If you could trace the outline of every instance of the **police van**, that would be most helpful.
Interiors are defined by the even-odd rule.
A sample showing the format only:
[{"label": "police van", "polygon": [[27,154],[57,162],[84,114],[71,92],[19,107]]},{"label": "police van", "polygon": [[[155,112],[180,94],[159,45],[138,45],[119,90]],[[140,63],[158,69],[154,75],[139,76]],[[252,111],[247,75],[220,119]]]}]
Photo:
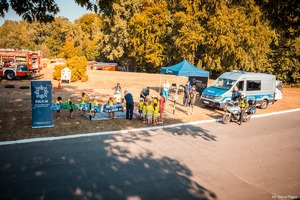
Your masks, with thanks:
[{"label": "police van", "polygon": [[234,86],[237,86],[240,92],[244,92],[247,98],[256,100],[256,106],[265,109],[270,104],[274,104],[275,101],[282,98],[282,87],[275,87],[277,86],[281,86],[281,82],[276,81],[276,76],[269,74],[259,73],[240,71],[233,70],[235,71],[226,72],[219,77],[212,85],[204,90],[201,96],[201,102],[206,106],[222,109],[227,101],[231,99],[232,93]]}]

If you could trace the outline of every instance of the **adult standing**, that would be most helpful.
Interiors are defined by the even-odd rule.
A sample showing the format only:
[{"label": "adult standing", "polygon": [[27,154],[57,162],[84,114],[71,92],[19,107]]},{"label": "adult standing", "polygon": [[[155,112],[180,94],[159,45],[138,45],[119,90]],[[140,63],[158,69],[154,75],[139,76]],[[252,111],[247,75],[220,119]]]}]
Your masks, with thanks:
[{"label": "adult standing", "polygon": [[191,86],[189,81],[187,81],[185,86],[184,87],[184,91],[183,104],[184,106],[188,106],[190,93],[191,89]]},{"label": "adult standing", "polygon": [[197,93],[196,89],[196,85],[193,85],[189,94],[189,108],[188,115],[191,114],[193,114],[194,107],[196,100]]},{"label": "adult standing", "polygon": [[140,98],[143,98],[145,101],[145,98],[149,96],[150,92],[150,88],[148,87],[144,88],[143,88],[140,94]]},{"label": "adult standing", "polygon": [[245,98],[245,93],[242,92],[239,96],[238,100],[237,98],[239,104],[240,110],[241,108],[240,119],[240,125],[242,125],[242,123],[244,119],[243,119],[245,111],[245,110],[247,107],[248,106],[247,101]]},{"label": "adult standing", "polygon": [[232,94],[231,100],[236,101],[237,101],[240,95],[240,93],[237,86],[234,86]]},{"label": "adult standing", "polygon": [[166,79],[163,85],[163,95],[164,95],[166,99],[165,99],[167,103],[169,94],[170,85],[167,79]]},{"label": "adult standing", "polygon": [[126,90],[125,89],[124,95],[126,96],[124,96],[126,103],[126,119],[128,119],[132,120],[133,116],[133,113],[134,103],[132,94],[130,93]]},{"label": "adult standing", "polygon": [[114,96],[116,99],[117,103],[120,103],[121,102],[122,94],[122,89],[120,83],[117,83],[117,85],[111,89],[115,90],[114,91]]},{"label": "adult standing", "polygon": [[159,123],[163,123],[163,114],[165,107],[165,100],[166,102],[165,97],[161,91],[160,95],[159,104],[159,109],[160,119]]}]

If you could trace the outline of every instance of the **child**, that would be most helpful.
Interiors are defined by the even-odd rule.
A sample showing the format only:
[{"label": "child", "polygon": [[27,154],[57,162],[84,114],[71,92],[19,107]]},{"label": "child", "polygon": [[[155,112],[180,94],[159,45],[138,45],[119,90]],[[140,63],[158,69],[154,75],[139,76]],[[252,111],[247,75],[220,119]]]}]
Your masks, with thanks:
[{"label": "child", "polygon": [[59,108],[57,110],[57,117],[55,118],[60,119],[58,118],[62,115],[61,111],[62,103],[62,99],[59,95],[59,97],[57,97],[57,101],[55,103]]},{"label": "child", "polygon": [[140,98],[139,106],[138,111],[140,115],[140,120],[144,119],[143,118],[143,113],[144,99],[142,98]]},{"label": "child", "polygon": [[144,101],[142,110],[143,120],[144,118],[144,123],[147,123],[147,103],[148,102]]},{"label": "child", "polygon": [[151,101],[149,101],[147,107],[147,119],[148,125],[152,125],[152,121],[154,109],[152,105]]},{"label": "child", "polygon": [[158,104],[158,97],[157,96],[153,96],[153,106],[155,103]]},{"label": "child", "polygon": [[[108,104],[106,105],[111,107],[112,110],[112,107],[114,104],[114,98],[112,97],[110,97],[107,103]],[[111,119],[115,118],[115,111],[114,113],[111,109],[111,112],[109,112],[109,118]]]},{"label": "child", "polygon": [[158,118],[160,114],[159,113],[159,108],[157,103],[154,103],[154,108],[153,119],[153,123],[154,125],[158,125]]},{"label": "child", "polygon": [[[87,97],[85,92],[82,93],[81,104],[87,104]],[[86,117],[86,108],[84,108],[83,111],[83,116]]]},{"label": "child", "polygon": [[92,104],[94,107],[94,112],[93,110],[94,114],[94,120],[96,118],[97,110],[96,111],[95,106],[98,106],[97,97],[94,97],[94,102],[93,100]]},{"label": "child", "polygon": [[68,100],[68,104],[69,104],[71,108],[70,109],[70,117],[68,118],[73,119],[74,118],[73,114],[74,110],[74,106],[72,100],[73,102],[73,95],[70,95],[70,98]]}]

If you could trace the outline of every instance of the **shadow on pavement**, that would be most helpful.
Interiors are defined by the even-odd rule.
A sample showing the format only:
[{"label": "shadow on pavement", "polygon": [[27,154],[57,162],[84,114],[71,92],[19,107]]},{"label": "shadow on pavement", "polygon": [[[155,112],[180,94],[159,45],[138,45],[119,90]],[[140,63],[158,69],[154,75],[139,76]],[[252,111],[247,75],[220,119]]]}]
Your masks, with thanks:
[{"label": "shadow on pavement", "polygon": [[24,144],[4,146],[0,147],[1,152],[0,183],[0,198],[3,199],[144,199],[154,200],[167,199],[180,199],[184,200],[193,199],[198,199],[202,200],[211,199],[217,199],[215,193],[200,185],[191,178],[193,175],[190,169],[176,160],[169,157],[155,155],[150,151],[137,144],[136,140],[143,140],[143,142],[150,142],[147,137],[138,135],[131,137],[129,141],[121,135],[107,136],[80,139],[75,139],[38,143]]}]

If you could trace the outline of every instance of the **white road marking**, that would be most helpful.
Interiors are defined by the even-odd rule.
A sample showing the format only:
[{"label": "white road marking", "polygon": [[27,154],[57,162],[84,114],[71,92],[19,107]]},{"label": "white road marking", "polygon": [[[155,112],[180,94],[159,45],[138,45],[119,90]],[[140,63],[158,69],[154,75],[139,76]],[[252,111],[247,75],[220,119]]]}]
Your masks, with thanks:
[{"label": "white road marking", "polygon": [[[203,120],[190,122],[174,124],[170,125],[160,126],[141,128],[137,129],[125,130],[115,131],[99,132],[82,134],[70,135],[66,136],[52,137],[36,138],[26,139],[11,141],[6,141],[0,142],[0,146],[6,145],[19,144],[29,143],[45,141],[59,140],[66,139],[74,138],[87,137],[96,136],[107,135],[111,135],[115,134],[132,132],[143,131],[147,131],[165,128],[169,128],[182,126],[189,125],[194,125],[208,123],[221,121],[221,119],[214,119],[210,120]],[[293,112],[300,111],[300,108],[296,108],[298,109],[288,110],[282,111],[256,115],[252,116],[252,118],[257,118],[287,113]]]}]

